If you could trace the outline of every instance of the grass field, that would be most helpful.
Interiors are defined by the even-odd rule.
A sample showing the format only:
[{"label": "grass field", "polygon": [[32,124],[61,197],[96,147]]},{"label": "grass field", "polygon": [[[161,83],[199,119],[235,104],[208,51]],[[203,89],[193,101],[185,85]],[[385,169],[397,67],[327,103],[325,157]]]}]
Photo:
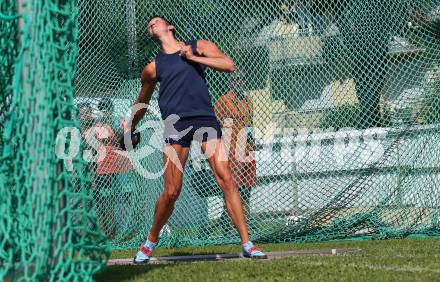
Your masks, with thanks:
[{"label": "grass field", "polygon": [[[292,244],[264,244],[259,246],[268,251],[296,250],[305,249],[356,248],[362,249],[361,253],[346,255],[296,257],[282,258],[264,261],[248,260],[239,260],[215,262],[184,263],[168,265],[118,266],[109,267],[95,276],[95,281],[243,281],[385,281],[440,281],[440,239],[407,239],[403,240],[371,241],[349,241],[322,243]],[[240,251],[239,246],[215,246],[213,247],[181,248],[175,249],[159,249],[155,252],[155,256],[206,254],[219,253],[236,253]],[[135,251],[114,251],[111,258],[133,258]]]}]

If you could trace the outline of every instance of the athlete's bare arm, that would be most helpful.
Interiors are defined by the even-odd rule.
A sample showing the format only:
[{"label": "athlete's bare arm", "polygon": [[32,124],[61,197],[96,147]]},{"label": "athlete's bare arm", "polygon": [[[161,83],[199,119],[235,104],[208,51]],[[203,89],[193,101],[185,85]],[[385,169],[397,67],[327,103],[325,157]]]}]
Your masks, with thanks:
[{"label": "athlete's bare arm", "polygon": [[[141,75],[141,82],[142,86],[138,97],[135,104],[142,103],[149,105],[150,100],[157,82],[156,70],[156,66],[154,61],[146,66],[143,71]],[[133,118],[131,128],[136,128],[136,126],[143,117],[147,111],[147,108],[143,108],[136,112]]]},{"label": "athlete's bare arm", "polygon": [[193,54],[191,46],[187,45],[181,48],[181,55],[187,58],[188,60],[193,61],[219,71],[226,72],[235,72],[235,67],[234,63],[230,57],[226,55],[217,47],[215,43],[207,40],[197,40],[197,52],[202,56],[197,56]]}]

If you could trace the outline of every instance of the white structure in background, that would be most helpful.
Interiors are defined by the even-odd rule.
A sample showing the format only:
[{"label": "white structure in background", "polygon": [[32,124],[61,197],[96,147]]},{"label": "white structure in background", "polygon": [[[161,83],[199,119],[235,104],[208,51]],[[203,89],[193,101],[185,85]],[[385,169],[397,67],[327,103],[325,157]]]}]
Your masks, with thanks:
[{"label": "white structure in background", "polygon": [[402,122],[405,117],[411,113],[407,112],[410,111],[417,105],[422,105],[425,101],[432,97],[435,88],[435,84],[438,80],[440,78],[439,73],[440,73],[438,68],[427,71],[422,82],[426,87],[416,87],[404,89],[399,96],[394,99],[389,99],[388,104],[389,108],[398,122]]},{"label": "white structure in background", "polygon": [[300,109],[300,111],[306,112],[309,111],[320,111],[329,109],[334,108],[332,101],[333,91],[333,86],[334,85],[330,84],[326,86],[325,86],[323,90],[322,94],[319,98],[315,99],[308,100],[304,103]]},{"label": "white structure in background", "polygon": [[426,98],[426,94],[424,89],[422,88],[417,88],[419,87],[415,88],[405,89],[401,94],[396,100],[390,102],[390,109],[394,112],[398,112],[398,111],[412,107],[415,103],[421,102]]}]

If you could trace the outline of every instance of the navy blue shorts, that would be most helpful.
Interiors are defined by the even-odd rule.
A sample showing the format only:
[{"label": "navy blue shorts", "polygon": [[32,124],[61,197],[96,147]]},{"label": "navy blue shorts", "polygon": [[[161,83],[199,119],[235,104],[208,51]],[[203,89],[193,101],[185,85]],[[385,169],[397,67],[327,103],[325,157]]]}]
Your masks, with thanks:
[{"label": "navy blue shorts", "polygon": [[219,122],[216,117],[205,116],[201,117],[185,117],[180,119],[175,123],[173,125],[169,124],[165,124],[164,137],[165,143],[169,145],[178,144],[184,147],[190,147],[192,140],[195,140],[199,142],[205,142],[209,140],[216,139],[221,139],[222,135],[221,127]]}]

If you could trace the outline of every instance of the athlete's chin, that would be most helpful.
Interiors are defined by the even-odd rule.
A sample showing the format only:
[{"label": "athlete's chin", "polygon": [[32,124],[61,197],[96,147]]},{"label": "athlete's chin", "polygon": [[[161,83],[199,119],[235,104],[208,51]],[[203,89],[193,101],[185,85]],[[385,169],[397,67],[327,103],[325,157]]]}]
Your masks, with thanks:
[{"label": "athlete's chin", "polygon": [[156,41],[160,41],[160,36],[157,35],[159,34],[151,33],[150,35],[153,40]]}]

